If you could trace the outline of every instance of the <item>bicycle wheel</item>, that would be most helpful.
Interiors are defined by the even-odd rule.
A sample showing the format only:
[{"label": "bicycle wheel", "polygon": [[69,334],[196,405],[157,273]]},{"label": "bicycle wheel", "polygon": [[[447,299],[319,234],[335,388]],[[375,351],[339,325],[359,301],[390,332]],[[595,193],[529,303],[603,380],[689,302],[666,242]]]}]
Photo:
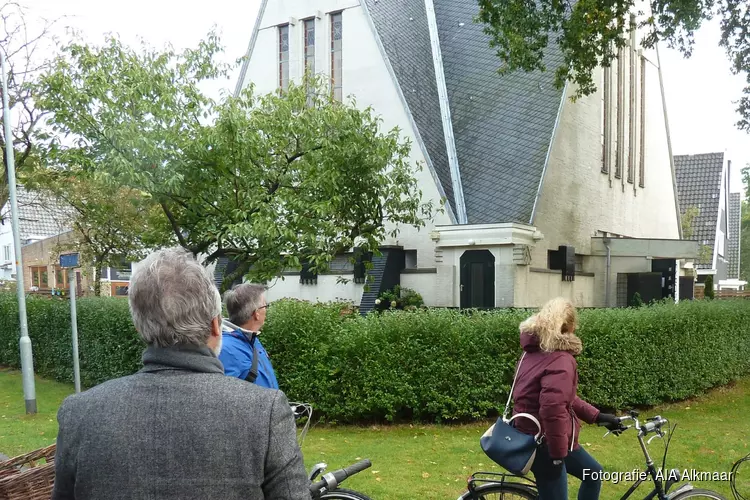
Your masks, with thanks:
[{"label": "bicycle wheel", "polygon": [[676,496],[671,500],[679,500],[692,499],[696,500],[700,499],[711,500],[728,500],[720,494],[709,490],[699,489],[692,489],[694,490],[687,491]]},{"label": "bicycle wheel", "polygon": [[331,491],[326,492],[319,497],[321,500],[325,499],[330,500],[372,500],[368,496],[353,490],[339,488]]},{"label": "bicycle wheel", "polygon": [[479,486],[475,488],[473,493],[469,491],[465,492],[458,500],[536,500],[538,497],[537,493],[532,489],[523,485],[509,483],[499,484],[488,483]]}]

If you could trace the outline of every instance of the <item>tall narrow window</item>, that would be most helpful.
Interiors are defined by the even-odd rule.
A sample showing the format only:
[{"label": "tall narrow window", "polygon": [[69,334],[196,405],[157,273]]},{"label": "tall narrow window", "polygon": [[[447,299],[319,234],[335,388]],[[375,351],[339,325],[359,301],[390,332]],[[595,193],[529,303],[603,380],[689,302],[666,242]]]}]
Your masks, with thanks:
[{"label": "tall narrow window", "polygon": [[311,76],[315,73],[315,19],[308,19],[304,21],[304,47],[305,61],[304,65],[305,73]]},{"label": "tall narrow window", "polygon": [[334,99],[341,101],[343,96],[342,79],[342,13],[331,14],[331,84]]},{"label": "tall narrow window", "polygon": [[646,129],[646,109],[645,105],[646,89],[646,58],[641,54],[640,61],[641,70],[640,75],[640,133],[639,178],[639,187],[645,187],[645,151]]},{"label": "tall narrow window", "polygon": [[616,134],[617,140],[616,147],[615,170],[615,178],[622,179],[622,172],[625,153],[624,148],[624,123],[625,119],[624,98],[624,71],[625,67],[624,62],[624,52],[621,46],[618,50],[617,60],[618,64],[617,71],[617,94],[616,109],[617,117]]},{"label": "tall narrow window", "polygon": [[611,129],[610,121],[611,99],[611,66],[602,67],[602,88],[601,117],[602,137],[601,141],[602,151],[602,165],[601,169],[602,173],[610,173],[610,151]]},{"label": "tall narrow window", "polygon": [[628,162],[627,179],[628,183],[634,183],[636,155],[637,137],[636,123],[637,115],[637,103],[636,82],[637,72],[635,47],[636,41],[635,24],[635,15],[631,14],[630,19],[630,27],[629,60],[629,119]]},{"label": "tall narrow window", "polygon": [[282,91],[287,90],[289,83],[289,25],[283,25],[278,28],[279,42],[279,87]]}]

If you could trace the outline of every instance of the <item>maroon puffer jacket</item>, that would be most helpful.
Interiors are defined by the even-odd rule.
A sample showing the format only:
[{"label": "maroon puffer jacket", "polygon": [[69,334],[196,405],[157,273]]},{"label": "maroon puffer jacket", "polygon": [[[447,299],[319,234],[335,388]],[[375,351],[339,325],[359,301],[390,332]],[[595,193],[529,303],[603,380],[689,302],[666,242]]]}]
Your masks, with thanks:
[{"label": "maroon puffer jacket", "polygon": [[[540,350],[538,337],[526,332],[521,332],[520,337],[521,345],[526,354],[522,361],[513,393],[514,408],[513,413],[528,413],[533,415],[540,421],[551,458],[562,459],[571,451],[578,448],[578,438],[581,425],[579,419],[591,424],[595,423],[600,411],[577,396],[578,375],[576,358],[569,352],[565,351],[564,335],[561,335],[560,349],[552,352],[544,352]],[[536,424],[528,418],[518,417],[512,421],[519,431],[535,436],[538,431]]]}]

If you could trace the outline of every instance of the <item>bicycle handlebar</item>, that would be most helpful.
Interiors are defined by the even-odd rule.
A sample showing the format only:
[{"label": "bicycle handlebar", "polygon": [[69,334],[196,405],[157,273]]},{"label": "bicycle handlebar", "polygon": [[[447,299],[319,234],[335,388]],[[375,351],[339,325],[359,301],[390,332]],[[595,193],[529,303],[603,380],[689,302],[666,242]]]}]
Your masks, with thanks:
[{"label": "bicycle handlebar", "polygon": [[632,420],[636,429],[644,436],[653,432],[661,432],[661,428],[663,425],[668,423],[668,420],[658,415],[647,420],[645,424],[641,424],[637,418],[637,412],[631,412],[631,414],[626,416],[618,417],[617,424],[601,423],[599,425],[607,428],[611,432],[616,435],[618,435],[632,426],[623,425],[624,421]]},{"label": "bicycle handlebar", "polygon": [[324,488],[330,490],[336,488],[339,484],[349,477],[372,466],[370,459],[365,459],[342,469],[327,473],[322,478],[322,479],[310,485],[310,490],[314,497],[316,495]]}]

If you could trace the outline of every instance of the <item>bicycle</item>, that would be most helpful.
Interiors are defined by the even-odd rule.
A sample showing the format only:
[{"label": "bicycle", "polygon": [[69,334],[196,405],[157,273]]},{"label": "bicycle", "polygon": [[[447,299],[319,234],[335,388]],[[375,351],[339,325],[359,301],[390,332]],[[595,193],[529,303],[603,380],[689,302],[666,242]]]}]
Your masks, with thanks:
[{"label": "bicycle", "polygon": [[[350,466],[330,473],[324,474],[327,467],[327,463],[319,463],[314,465],[309,474],[309,479],[311,483],[310,489],[313,500],[371,500],[369,497],[357,491],[338,487],[347,478],[370,467],[371,463],[367,458]],[[298,443],[301,447],[312,420],[312,406],[307,403],[290,402],[289,404],[296,422],[305,416],[307,419],[298,438]],[[318,476],[322,476],[320,480],[313,483]]]},{"label": "bicycle", "polygon": [[[618,424],[600,424],[608,429],[604,437],[611,433],[617,436],[633,426],[638,432],[637,438],[646,461],[646,472],[642,473],[620,500],[625,500],[631,497],[639,486],[650,479],[655,486],[643,500],[677,500],[694,499],[727,500],[718,493],[708,490],[695,488],[689,482],[677,487],[670,495],[669,490],[678,483],[682,473],[677,469],[671,469],[667,475],[667,481],[663,479],[663,473],[657,470],[647,448],[653,439],[658,437],[663,439],[665,434],[662,429],[669,421],[659,415],[646,419],[645,424],[638,420],[639,411],[632,410],[626,416],[618,417]],[[468,480],[468,489],[457,500],[482,500],[493,498],[489,495],[498,495],[501,499],[514,498],[533,500],[538,499],[538,491],[535,482],[530,478],[507,473],[476,472]],[[666,442],[661,471],[665,471],[666,459],[670,443],[676,424],[669,432],[669,438]],[[646,443],[643,439],[650,434],[654,434]],[[633,425],[623,425],[628,421],[632,421]]]}]

